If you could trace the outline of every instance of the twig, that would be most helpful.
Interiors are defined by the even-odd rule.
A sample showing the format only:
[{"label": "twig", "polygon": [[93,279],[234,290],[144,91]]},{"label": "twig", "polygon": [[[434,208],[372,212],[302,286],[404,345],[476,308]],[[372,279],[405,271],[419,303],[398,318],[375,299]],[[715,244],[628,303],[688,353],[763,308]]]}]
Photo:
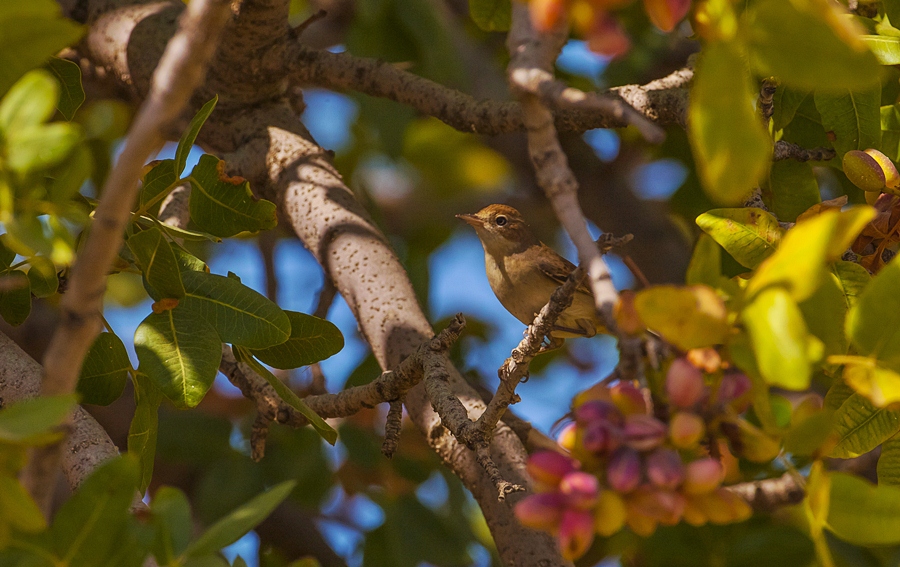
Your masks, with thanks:
[{"label": "twig", "polygon": [[802,147],[796,144],[782,140],[775,143],[773,155],[773,161],[780,161],[790,159],[796,160],[801,162],[812,161],[828,161],[836,157],[836,153],[834,149],[825,147],[820,147],[808,149]]},{"label": "twig", "polygon": [[[135,119],[118,160],[105,182],[87,241],[72,269],[68,290],[61,302],[60,323],[50,342],[44,361],[43,395],[73,393],[84,357],[101,328],[100,314],[105,290],[107,273],[123,242],[123,233],[138,191],[138,181],[144,163],[165,141],[164,130],[179,116],[196,87],[202,82],[207,64],[215,51],[218,37],[230,14],[230,3],[225,0],[196,0],[189,4],[182,17],[179,30],[170,40],[155,72],[148,97]],[[61,444],[56,444],[32,452],[25,476],[25,484],[43,511],[48,515],[55,475],[59,468]],[[47,474],[30,474],[43,470]]]},{"label": "twig", "polygon": [[[426,115],[433,116],[459,131],[492,135],[520,131],[525,129],[523,107],[515,102],[481,100],[416,75],[384,61],[313,49],[294,41],[287,49],[284,63],[295,80],[335,90],[354,90],[368,95],[386,98],[412,107]],[[688,94],[686,87],[693,75],[692,69],[681,69],[662,79],[643,85],[628,85],[615,88],[604,94],[588,93],[566,88],[559,82],[546,83],[549,97],[557,102],[553,105],[556,127],[561,131],[581,132],[596,128],[620,128],[636,122],[655,140],[659,139],[660,130],[651,121],[661,126],[672,124],[684,125]]]},{"label": "twig", "polygon": [[[364,408],[371,408],[381,403],[401,401],[405,393],[423,379],[425,362],[432,358],[442,358],[460,335],[465,326],[465,320],[460,314],[448,326],[432,339],[423,344],[394,370],[385,372],[368,384],[351,388],[338,393],[309,396],[303,400],[311,409],[324,418],[349,417]],[[307,419],[282,400],[268,382],[244,364],[236,361],[228,345],[223,345],[223,357],[219,369],[247,398],[255,402],[259,416],[254,426],[273,421],[295,427],[302,427],[308,424]],[[250,443],[253,454],[262,458],[264,451],[265,436],[257,435],[257,444]]]},{"label": "twig", "polygon": [[257,245],[260,251],[264,266],[266,297],[277,304],[278,301],[278,281],[274,258],[275,248],[277,241],[277,236],[274,230],[261,231],[257,238]]},{"label": "twig", "polygon": [[389,410],[386,417],[385,432],[385,437],[383,442],[381,451],[387,457],[391,459],[398,446],[402,423],[403,398],[390,402]]},{"label": "twig", "polygon": [[771,512],[783,506],[801,502],[805,496],[805,488],[799,483],[795,473],[787,472],[780,477],[742,483],[726,487],[727,489],[741,497],[757,512]]}]

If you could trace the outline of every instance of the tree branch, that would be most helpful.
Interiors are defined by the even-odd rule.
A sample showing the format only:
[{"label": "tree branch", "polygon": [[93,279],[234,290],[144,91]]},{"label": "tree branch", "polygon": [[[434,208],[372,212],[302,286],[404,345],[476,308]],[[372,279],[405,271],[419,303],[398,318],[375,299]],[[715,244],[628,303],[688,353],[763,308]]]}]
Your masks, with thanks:
[{"label": "tree branch", "polygon": [[[444,86],[404,70],[390,63],[375,59],[354,57],[348,53],[337,53],[312,49],[295,40],[287,48],[283,65],[295,81],[340,91],[353,90],[372,96],[386,98],[411,107],[426,115],[433,116],[459,131],[489,135],[495,135],[525,130],[523,110],[521,104],[505,101],[479,100],[465,93]],[[638,125],[645,135],[654,141],[660,141],[661,131],[658,127],[673,124],[684,126],[687,103],[687,85],[693,76],[692,69],[682,69],[665,78],[643,85],[630,85],[611,89],[607,94],[587,93],[566,87],[557,81],[542,82],[539,88],[544,99],[552,102],[557,130],[581,132],[596,128],[620,128],[632,124]]]},{"label": "tree branch", "polygon": [[[63,296],[60,307],[60,323],[49,345],[44,361],[44,379],[41,390],[46,396],[74,392],[83,360],[91,344],[101,329],[102,301],[106,286],[107,273],[123,242],[123,233],[136,197],[141,170],[148,159],[165,141],[164,130],[182,112],[191,94],[203,79],[205,68],[215,49],[218,36],[229,14],[229,3],[225,0],[195,0],[187,8],[180,23],[180,29],[172,38],[153,77],[153,83],[146,101],[134,121],[117,162],[105,182],[86,243],[72,269],[68,290]],[[27,487],[45,514],[49,513],[51,491],[59,465],[61,445],[53,445],[32,451],[24,479]]]}]

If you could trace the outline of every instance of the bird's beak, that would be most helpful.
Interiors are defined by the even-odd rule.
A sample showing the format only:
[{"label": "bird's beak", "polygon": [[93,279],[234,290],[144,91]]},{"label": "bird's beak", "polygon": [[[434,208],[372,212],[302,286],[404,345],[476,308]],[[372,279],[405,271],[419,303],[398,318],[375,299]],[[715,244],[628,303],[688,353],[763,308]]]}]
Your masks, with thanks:
[{"label": "bird's beak", "polygon": [[483,222],[480,218],[475,215],[471,214],[456,214],[456,218],[460,219],[474,227],[479,227],[483,226]]}]

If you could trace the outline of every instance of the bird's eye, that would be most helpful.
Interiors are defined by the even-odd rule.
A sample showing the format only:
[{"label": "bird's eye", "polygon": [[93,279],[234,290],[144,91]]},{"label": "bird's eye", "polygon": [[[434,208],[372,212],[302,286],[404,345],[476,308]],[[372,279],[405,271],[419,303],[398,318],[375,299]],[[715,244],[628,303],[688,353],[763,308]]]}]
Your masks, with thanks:
[{"label": "bird's eye", "polygon": [[495,218],[495,222],[497,226],[504,226],[507,224],[508,220],[506,216],[500,215]]}]

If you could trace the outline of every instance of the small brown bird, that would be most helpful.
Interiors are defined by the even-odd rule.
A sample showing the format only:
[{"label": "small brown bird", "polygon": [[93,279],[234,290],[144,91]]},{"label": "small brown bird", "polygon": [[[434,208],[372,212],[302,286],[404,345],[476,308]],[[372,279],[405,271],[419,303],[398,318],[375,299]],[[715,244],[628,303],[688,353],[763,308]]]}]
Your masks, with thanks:
[{"label": "small brown bird", "polygon": [[[554,290],[563,284],[575,266],[536,238],[517,210],[505,205],[493,204],[474,214],[460,214],[455,216],[474,227],[484,249],[487,278],[497,298],[508,311],[526,325],[531,324],[535,316],[548,301]],[[577,289],[571,306],[561,314],[551,335],[555,338],[590,337],[600,332],[606,332],[597,315],[593,295],[589,288],[582,284]]]}]

